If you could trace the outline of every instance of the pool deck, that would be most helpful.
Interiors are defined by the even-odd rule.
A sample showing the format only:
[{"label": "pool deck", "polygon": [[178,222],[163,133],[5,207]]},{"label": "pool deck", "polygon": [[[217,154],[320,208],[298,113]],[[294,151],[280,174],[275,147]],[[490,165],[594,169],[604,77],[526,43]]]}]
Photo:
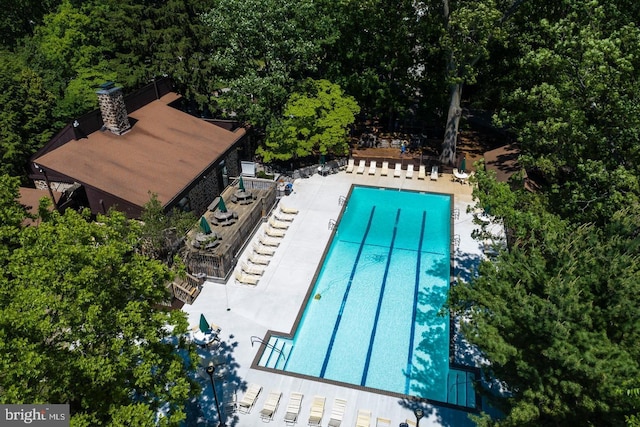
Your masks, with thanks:
[{"label": "pool deck", "polygon": [[[190,325],[198,325],[200,313],[204,314],[208,321],[221,327],[221,346],[215,350],[198,350],[205,365],[211,359],[215,359],[217,364],[224,361],[225,376],[216,380],[225,391],[237,388],[237,399],[241,401],[248,384],[255,383],[263,388],[250,414],[224,411],[227,426],[255,426],[264,425],[259,414],[271,390],[280,390],[283,394],[271,425],[281,426],[291,392],[301,392],[304,396],[297,425],[306,427],[314,395],[326,396],[325,410],[322,425],[328,424],[335,397],[347,400],[342,426],[355,426],[358,409],[371,410],[371,425],[376,426],[376,417],[389,418],[393,427],[408,419],[415,419],[409,402],[401,398],[250,368],[259,346],[252,346],[251,336],[263,338],[268,330],[290,332],[331,235],[329,221],[337,219],[342,207],[339,203],[340,196],[346,196],[352,184],[452,194],[459,217],[454,219],[454,234],[460,235],[460,243],[455,252],[454,276],[468,277],[482,257],[482,245],[471,238],[471,233],[475,226],[466,207],[472,204],[472,186],[451,181],[451,175],[445,174],[436,181],[428,179],[418,180],[416,170],[412,179],[405,179],[405,170],[399,178],[393,178],[393,170],[389,170],[389,176],[381,176],[379,167],[375,175],[369,175],[368,166],[364,174],[342,172],[324,177],[317,174],[307,179],[299,179],[294,182],[294,193],[281,199],[281,205],[300,209],[257,286],[238,284],[233,277],[225,284],[205,282],[201,293],[192,305],[182,307],[189,317]],[[467,412],[442,406],[425,404],[425,416],[420,422],[420,426],[473,426]],[[218,425],[207,421],[217,418],[208,377],[204,374],[198,378],[204,389],[199,399],[200,421],[197,425]],[[238,258],[245,261],[252,248],[250,243]],[[458,360],[468,360],[472,354],[455,355]],[[219,396],[222,402],[229,400],[229,395]]]}]

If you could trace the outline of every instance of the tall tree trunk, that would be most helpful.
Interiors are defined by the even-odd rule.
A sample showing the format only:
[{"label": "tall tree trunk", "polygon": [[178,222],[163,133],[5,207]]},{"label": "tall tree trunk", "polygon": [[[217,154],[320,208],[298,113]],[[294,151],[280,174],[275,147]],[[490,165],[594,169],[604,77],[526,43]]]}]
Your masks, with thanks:
[{"label": "tall tree trunk", "polygon": [[459,83],[450,85],[450,100],[447,120],[444,137],[442,145],[442,150],[439,159],[440,162],[444,164],[455,165],[456,157],[457,134],[458,134],[459,123],[462,111],[460,105],[462,90],[462,83]]}]

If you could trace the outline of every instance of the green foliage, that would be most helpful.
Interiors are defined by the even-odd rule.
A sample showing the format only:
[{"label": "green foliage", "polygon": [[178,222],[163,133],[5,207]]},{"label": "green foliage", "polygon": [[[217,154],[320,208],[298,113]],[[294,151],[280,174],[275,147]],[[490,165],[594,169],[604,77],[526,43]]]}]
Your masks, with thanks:
[{"label": "green foliage", "polygon": [[[19,246],[19,237],[22,227],[22,222],[28,215],[26,208],[18,203],[19,195],[19,182],[17,178],[13,178],[6,175],[0,175],[0,270],[4,271],[7,262],[10,254]],[[0,276],[0,281],[4,279]]]},{"label": "green foliage", "polygon": [[295,6],[285,0],[216,0],[209,11],[203,17],[204,23],[209,27],[212,52],[208,59],[212,72],[210,92],[216,91],[218,96],[211,100],[211,109],[235,117],[264,129],[282,108],[293,85],[317,70],[325,56],[324,47],[330,45],[335,37],[335,28],[332,21],[332,15],[324,13],[318,2],[307,0],[296,2]]},{"label": "green foliage", "polygon": [[506,225],[510,236],[510,247],[491,262],[482,262],[472,283],[461,283],[452,289],[450,302],[452,310],[467,319],[462,326],[465,337],[479,348],[488,362],[484,370],[487,382],[500,381],[507,390],[508,397],[486,396],[507,415],[504,420],[483,420],[481,425],[520,426],[563,425],[621,425],[635,406],[627,399],[621,399],[617,392],[629,377],[636,377],[640,371],[640,349],[636,344],[640,336],[640,317],[636,308],[639,302],[640,281],[638,228],[640,224],[640,211],[636,204],[616,214],[603,229],[592,225],[574,225],[546,211],[541,198],[495,182],[479,167],[476,195],[481,206]]},{"label": "green foliage", "polygon": [[537,171],[543,178],[544,189],[550,197],[552,209],[559,214],[575,221],[605,223],[616,211],[639,201],[640,185],[638,181],[640,158],[640,108],[635,100],[640,95],[637,70],[640,66],[640,31],[627,13],[627,7],[614,2],[575,1],[539,22],[533,37],[521,41],[522,56],[515,72],[520,77],[518,88],[506,95],[506,109],[499,118],[498,125],[510,125],[521,143],[524,165]]},{"label": "green foliage", "polygon": [[[161,311],[154,307],[168,297],[164,284],[172,277],[164,265],[139,255],[133,250],[140,236],[139,227],[115,211],[93,223],[70,209],[64,215],[55,214],[38,226],[22,228],[18,247],[9,255],[0,283],[0,398],[3,403],[24,403],[68,402],[71,406],[73,425],[85,425],[177,425],[184,417],[184,401],[196,391],[187,374],[188,367],[176,351],[184,344],[173,342],[165,325],[175,325],[174,334],[187,332],[185,313]],[[154,418],[160,407],[166,415],[157,423]]]},{"label": "green foliage", "polygon": [[164,208],[157,198],[157,194],[150,194],[150,201],[144,205],[141,217],[142,224],[141,231],[141,243],[140,247],[143,254],[154,259],[170,262],[180,240],[194,224],[196,220],[195,214],[189,212],[185,212],[174,209],[168,214],[164,212]]},{"label": "green foliage", "polygon": [[271,124],[267,130],[267,137],[263,147],[258,148],[257,152],[267,164],[273,160],[285,160],[317,154],[325,155],[329,153],[345,156],[348,152],[348,128],[355,122],[355,115],[360,111],[356,102],[351,96],[344,94],[339,86],[326,80],[308,80],[302,85],[301,92],[296,92],[291,95],[284,110],[282,119]]},{"label": "green foliage", "polygon": [[51,115],[51,104],[54,100],[53,95],[46,88],[41,78],[18,57],[10,52],[0,52],[0,102],[3,107],[0,116],[0,174],[7,174],[15,176],[24,176],[27,159],[48,140],[52,133],[49,126],[52,120]]}]

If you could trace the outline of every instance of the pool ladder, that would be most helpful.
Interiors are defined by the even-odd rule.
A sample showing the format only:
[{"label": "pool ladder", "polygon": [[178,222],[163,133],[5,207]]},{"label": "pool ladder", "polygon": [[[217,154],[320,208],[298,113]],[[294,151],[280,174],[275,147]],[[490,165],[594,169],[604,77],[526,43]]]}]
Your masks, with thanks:
[{"label": "pool ladder", "polygon": [[344,204],[346,201],[346,197],[342,195],[340,197],[339,195],[338,205],[340,206],[344,205]]},{"label": "pool ladder", "polygon": [[336,224],[336,220],[332,219],[330,219],[328,224],[328,228],[329,230],[333,230],[334,229]]},{"label": "pool ladder", "polygon": [[457,208],[455,208],[452,213],[452,217],[456,220],[458,220],[460,216],[460,210]]},{"label": "pool ladder", "polygon": [[276,361],[276,366],[279,361],[280,357],[284,357],[284,356],[281,350],[270,344],[264,341],[259,337],[255,336],[251,336],[251,343],[253,348],[254,342],[258,342],[275,351],[278,353],[278,357]]}]

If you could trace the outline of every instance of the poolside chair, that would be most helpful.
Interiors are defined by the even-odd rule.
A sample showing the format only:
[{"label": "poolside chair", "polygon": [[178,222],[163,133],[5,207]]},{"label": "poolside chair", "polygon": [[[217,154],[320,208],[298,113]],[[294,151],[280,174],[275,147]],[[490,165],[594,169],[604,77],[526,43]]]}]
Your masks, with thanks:
[{"label": "poolside chair", "polygon": [[252,285],[256,286],[261,277],[256,275],[243,273],[242,271],[238,269],[235,273],[235,278],[238,283]]},{"label": "poolside chair", "polygon": [[271,259],[270,257],[260,255],[254,252],[253,252],[249,254],[248,259],[251,263],[255,264],[264,265],[268,265]]},{"label": "poolside chair", "polygon": [[371,412],[372,411],[359,409],[358,411],[356,423],[356,427],[370,427],[371,423]]},{"label": "poolside chair", "polygon": [[370,164],[369,171],[369,175],[375,175],[376,171],[376,161],[371,161]]},{"label": "poolside chair", "polygon": [[389,166],[389,162],[387,161],[385,161],[382,163],[381,176],[387,176],[389,171],[388,164]]},{"label": "poolside chair", "polygon": [[453,169],[454,182],[455,181],[459,182],[462,184],[466,183],[465,182],[469,177],[469,175],[465,173],[461,172],[456,168],[457,169]]},{"label": "poolside chair", "polygon": [[235,413],[238,409],[237,393],[234,390],[228,393],[230,395],[228,399],[223,402],[223,406],[226,414],[228,414]]},{"label": "poolside chair", "polygon": [[263,275],[264,271],[264,267],[257,265],[250,265],[242,261],[241,266],[241,270],[245,273],[252,275],[256,275],[259,276]]},{"label": "poolside chair", "polygon": [[264,230],[265,234],[270,237],[277,238],[281,238],[285,236],[285,230],[281,229],[273,228],[272,226],[268,225],[264,228]]},{"label": "poolside chair", "polygon": [[261,245],[271,247],[278,247],[280,243],[280,239],[263,235],[260,235],[258,239]]},{"label": "poolside chair", "polygon": [[365,160],[360,160],[359,163],[358,168],[356,172],[358,174],[363,174],[365,170]]},{"label": "poolside chair", "polygon": [[288,229],[289,225],[287,222],[277,220],[273,217],[270,217],[268,221],[269,225],[274,228],[279,229]]},{"label": "poolside chair", "polygon": [[354,169],[354,160],[355,159],[351,158],[348,160],[348,164],[346,168],[346,172],[348,173],[352,173]]},{"label": "poolside chair", "polygon": [[438,177],[438,166],[434,165],[433,167],[432,165],[431,171],[430,180],[437,181]]},{"label": "poolside chair", "polygon": [[280,391],[271,391],[268,396],[260,412],[261,419],[264,421],[270,421],[273,419],[274,415],[277,410],[282,394]]},{"label": "poolside chair", "polygon": [[394,173],[394,177],[400,177],[401,175],[402,166],[400,163],[396,163],[395,166]]},{"label": "poolside chair", "polygon": [[413,178],[414,168],[413,164],[409,164],[407,167],[406,175],[404,176],[408,179],[412,179]]},{"label": "poolside chair", "polygon": [[281,204],[280,207],[280,211],[285,214],[298,214],[298,209],[287,207],[286,207]]},{"label": "poolside chair", "polygon": [[330,427],[338,427],[341,425],[344,414],[346,408],[347,400],[339,398],[335,398],[331,414],[328,425]]},{"label": "poolside chair", "polygon": [[274,218],[275,216],[276,220],[284,222],[292,222],[295,217],[295,215],[293,214],[286,214],[282,212],[278,212],[274,213]]},{"label": "poolside chair", "polygon": [[296,423],[298,418],[301,407],[301,403],[303,398],[303,393],[293,392],[290,395],[289,401],[286,412],[284,418],[285,424],[290,425]]},{"label": "poolside chair", "polygon": [[262,390],[262,386],[253,383],[250,384],[241,401],[239,402],[238,407],[239,412],[246,414],[250,413],[259,395]]},{"label": "poolside chair", "polygon": [[309,417],[308,424],[314,426],[320,426],[323,415],[326,398],[322,396],[314,396],[311,408]]},{"label": "poolside chair", "polygon": [[256,243],[254,243],[253,248],[255,253],[258,254],[262,255],[266,255],[270,256],[275,254],[275,249],[271,247],[266,246]]},{"label": "poolside chair", "polygon": [[391,427],[391,420],[387,418],[378,417],[376,420],[376,427]]},{"label": "poolside chair", "polygon": [[421,165],[419,166],[418,179],[424,180],[426,177],[426,170],[425,165]]}]

